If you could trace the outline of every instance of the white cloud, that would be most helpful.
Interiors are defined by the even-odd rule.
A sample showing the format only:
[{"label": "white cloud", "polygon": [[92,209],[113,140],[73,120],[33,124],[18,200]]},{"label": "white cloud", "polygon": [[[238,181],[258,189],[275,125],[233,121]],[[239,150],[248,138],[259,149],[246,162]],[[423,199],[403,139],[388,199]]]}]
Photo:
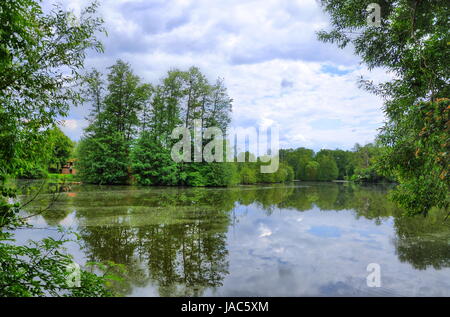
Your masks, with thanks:
[{"label": "white cloud", "polygon": [[68,120],[63,120],[62,125],[62,127],[68,130],[76,130],[79,126],[78,121],[73,119],[66,119]]},{"label": "white cloud", "polygon": [[[60,127],[63,132],[73,140],[79,140],[83,132],[83,129],[88,126],[86,125],[88,124],[86,120],[82,119],[67,119],[61,121]],[[75,111],[74,114],[76,114]]]},{"label": "white cloud", "polygon": [[260,234],[259,237],[261,238],[268,237],[272,235],[272,231],[268,227],[263,224],[260,224],[259,229]]},{"label": "white cloud", "polygon": [[[384,118],[381,110],[382,100],[357,88],[356,80],[360,74],[379,80],[387,76],[383,71],[369,72],[359,65],[358,58],[352,55],[349,49],[341,50],[332,45],[318,42],[315,31],[328,27],[328,20],[315,0],[221,1],[162,1],[122,1],[103,1],[100,12],[105,20],[109,35],[104,41],[106,50],[104,55],[90,54],[86,64],[104,71],[119,58],[129,61],[136,72],[146,81],[157,82],[172,67],[186,68],[196,64],[212,81],[218,76],[224,77],[230,94],[234,100],[233,126],[241,127],[272,122],[281,126],[280,136],[282,147],[308,146],[317,149],[325,147],[351,148],[355,142],[363,143],[372,141]],[[87,113],[86,109],[75,110],[69,119],[83,120]],[[78,0],[76,4],[88,2],[84,0]]]}]

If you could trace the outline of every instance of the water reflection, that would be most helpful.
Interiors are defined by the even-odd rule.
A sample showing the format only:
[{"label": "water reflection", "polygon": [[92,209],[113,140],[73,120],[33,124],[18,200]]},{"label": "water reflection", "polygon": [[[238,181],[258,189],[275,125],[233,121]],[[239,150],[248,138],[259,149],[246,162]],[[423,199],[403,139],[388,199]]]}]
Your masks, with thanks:
[{"label": "water reflection", "polygon": [[[245,186],[227,189],[195,188],[170,188],[104,187],[81,185],[59,188],[55,183],[46,185],[62,194],[35,223],[45,222],[48,226],[62,225],[76,227],[82,239],[83,248],[81,253],[84,260],[99,262],[113,261],[127,266],[126,282],[113,285],[123,295],[193,296],[212,295],[236,296],[243,295],[322,295],[329,296],[352,295],[450,295],[450,222],[443,222],[443,215],[438,212],[427,218],[401,218],[402,211],[386,199],[386,187],[327,183],[260,186]],[[365,282],[367,264],[372,262],[381,263],[384,275],[384,287],[380,289],[368,289]],[[32,213],[52,202],[52,194],[43,194],[27,207],[27,212]],[[37,186],[28,184],[27,193]]]}]

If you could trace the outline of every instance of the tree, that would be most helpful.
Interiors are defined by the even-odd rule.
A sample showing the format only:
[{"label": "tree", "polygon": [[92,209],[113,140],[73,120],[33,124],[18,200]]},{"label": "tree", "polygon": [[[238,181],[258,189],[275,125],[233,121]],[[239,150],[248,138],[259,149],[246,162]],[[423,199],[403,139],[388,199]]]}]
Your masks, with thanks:
[{"label": "tree", "polygon": [[337,166],[338,170],[338,175],[336,179],[344,180],[349,178],[353,173],[353,169],[351,164],[352,162],[352,152],[348,151],[340,150],[341,149],[330,150],[322,149],[317,153],[316,157],[321,157],[319,156],[326,155],[331,156],[334,160]]},{"label": "tree", "polygon": [[191,128],[194,126],[193,123],[195,119],[202,119],[202,128],[205,114],[205,105],[211,90],[206,78],[197,67],[191,67],[188,71],[182,73],[185,101],[185,105],[183,110],[184,114],[184,123],[185,127]]},{"label": "tree", "polygon": [[100,184],[126,184],[129,180],[129,161],[127,145],[123,140],[123,135],[119,132],[108,134],[99,134],[81,139],[78,150],[79,157],[77,166],[82,180],[87,183]]},{"label": "tree", "polygon": [[138,183],[142,185],[178,185],[181,180],[179,167],[177,163],[172,160],[170,150],[161,145],[155,137],[147,132],[143,132],[141,136],[136,143],[132,150],[131,157],[131,166],[132,172]]},{"label": "tree", "polygon": [[172,142],[170,136],[173,129],[182,124],[183,121],[181,117],[182,105],[182,100],[184,96],[183,85],[183,72],[176,69],[174,69],[169,71],[160,84],[154,88],[154,94],[152,99],[148,106],[144,108],[143,115],[141,120],[142,124],[142,130],[150,133],[162,144],[168,145]]},{"label": "tree", "polygon": [[317,180],[318,178],[318,171],[320,167],[319,163],[315,161],[309,161],[306,166],[305,169],[305,180],[310,180],[308,181]]},{"label": "tree", "polygon": [[385,167],[382,172],[378,163],[381,158],[383,153],[386,149],[380,145],[379,139],[374,143],[369,143],[363,146],[357,143],[353,148],[351,164],[353,173],[351,180],[358,182],[370,183],[395,182],[395,177]]},{"label": "tree", "polygon": [[243,166],[245,167],[241,168],[239,173],[240,175],[240,183],[243,184],[255,184],[257,181],[256,173],[255,170],[247,166]]},{"label": "tree", "polygon": [[205,109],[205,113],[203,117],[205,127],[217,127],[224,131],[225,131],[231,122],[231,117],[232,105],[233,99],[228,96],[227,89],[225,86],[224,79],[222,78],[218,78],[215,83],[210,89],[210,95],[206,102]]},{"label": "tree", "polygon": [[284,163],[280,163],[278,170],[274,173],[274,181],[278,183],[286,182],[288,181],[292,181],[293,179],[293,175],[294,173],[292,167]]},{"label": "tree", "polygon": [[[326,42],[336,43],[341,49],[351,43],[354,47],[355,52],[369,68],[382,67],[396,75],[394,79],[377,85],[366,79],[361,79],[360,83],[362,87],[385,98],[384,110],[388,119],[381,132],[380,140],[387,148],[381,169],[385,168],[401,176],[399,189],[403,194],[393,196],[396,200],[409,209],[410,214],[425,213],[433,206],[448,206],[448,182],[446,178],[436,183],[436,174],[428,172],[439,170],[437,165],[432,166],[434,155],[429,151],[424,151],[421,160],[415,160],[415,151],[411,150],[417,136],[415,128],[408,125],[413,121],[410,114],[416,112],[422,102],[429,102],[431,108],[439,113],[443,111],[435,108],[438,99],[448,97],[450,93],[448,59],[449,25],[448,14],[450,5],[448,1],[429,0],[401,1],[384,1],[380,3],[382,13],[380,26],[367,25],[365,11],[368,1],[358,0],[341,1],[337,0],[320,0],[324,10],[331,15],[332,30],[319,32],[319,39]],[[416,166],[421,161],[428,161],[427,169],[417,168],[411,173],[411,162]],[[422,139],[423,147],[432,149],[435,145],[433,139]],[[435,131],[436,134],[447,133],[445,125],[439,125],[441,132]],[[413,199],[407,204],[408,197]],[[403,156],[396,155],[399,151]],[[430,195],[433,199],[430,205]]]},{"label": "tree", "polygon": [[74,142],[62,132],[60,128],[56,127],[50,131],[49,141],[51,144],[51,148],[52,150],[50,160],[48,164],[49,168],[52,167],[59,172],[63,165],[67,163],[71,156],[73,151],[74,146]]},{"label": "tree", "polygon": [[334,180],[338,177],[339,171],[336,163],[334,159],[331,155],[322,155],[317,158],[317,161],[319,165],[318,170],[317,179],[323,181],[329,181]]},{"label": "tree", "polygon": [[[89,73],[87,73],[83,79],[83,95],[85,96],[84,101],[90,102],[92,106],[91,112],[89,116],[89,120],[91,124],[98,119],[99,114],[104,110],[104,97],[105,83],[102,74],[98,70],[94,69]],[[99,124],[102,122],[98,122]]]},{"label": "tree", "polygon": [[6,186],[6,174],[17,176],[18,168],[25,159],[30,163],[40,162],[42,156],[49,148],[40,146],[47,139],[49,128],[54,126],[57,116],[65,116],[70,105],[81,101],[81,96],[74,86],[83,67],[86,50],[91,48],[101,50],[101,43],[95,38],[95,33],[101,29],[102,20],[94,16],[97,8],[95,3],[84,10],[77,26],[70,24],[70,13],[62,10],[60,6],[56,6],[50,14],[44,14],[37,0],[0,1],[1,44],[0,49],[0,219],[0,296],[44,296],[49,294],[56,296],[102,296],[111,294],[104,288],[104,279],[84,270],[81,271],[81,288],[73,289],[66,284],[67,271],[65,266],[73,260],[63,249],[65,239],[57,240],[48,238],[30,245],[16,245],[12,231],[25,225],[24,219],[19,216],[20,203],[10,203],[16,201],[16,192]]},{"label": "tree", "polygon": [[396,127],[397,131],[393,133],[385,133],[382,137],[384,142],[392,144],[384,150],[384,154],[381,158],[379,165],[385,168],[385,174],[390,173],[394,174],[401,184],[393,191],[393,198],[411,214],[425,214],[434,206],[448,210],[450,202],[450,177],[449,173],[450,161],[450,99],[439,99],[434,102],[423,102],[413,107]]},{"label": "tree", "polygon": [[306,180],[306,166],[309,161],[313,160],[314,156],[314,150],[308,149],[302,147],[294,150],[290,149],[286,150],[280,150],[280,160],[286,162],[293,168],[294,172],[294,178],[301,180]]},{"label": "tree", "polygon": [[119,132],[123,137],[125,142],[130,142],[136,135],[137,128],[139,125],[139,114],[143,109],[144,105],[151,96],[151,86],[147,84],[141,84],[139,77],[134,74],[129,64],[119,59],[115,64],[109,67],[110,71],[108,75],[108,92],[104,100],[104,110],[101,114],[101,120],[107,121],[105,129],[109,132]]},{"label": "tree", "polygon": [[221,165],[205,162],[198,164],[173,162],[169,150],[176,141],[171,138],[173,129],[183,124],[190,129],[194,126],[194,119],[201,122],[201,134],[208,127],[217,126],[225,130],[230,122],[230,116],[232,99],[228,96],[223,79],[218,79],[213,86],[196,66],[184,71],[173,69],[156,85],[142,84],[139,78],[134,75],[129,64],[120,60],[109,68],[107,90],[103,86],[102,75],[95,70],[87,75],[84,82],[86,95],[85,100],[91,103],[90,125],[86,128],[80,146],[78,166],[82,177],[85,181],[97,183],[122,183],[126,174],[132,174],[138,183],[145,185],[174,185],[181,184],[195,186],[225,186],[236,183],[235,168],[226,163]]},{"label": "tree", "polygon": [[102,82],[98,73],[88,74],[85,83],[91,94],[89,100],[94,101],[91,113],[91,124],[85,129],[85,133],[80,143],[78,169],[83,180],[90,183],[109,184],[123,184],[128,182],[130,164],[129,157],[131,145],[140,124],[139,115],[150,98],[152,91],[151,85],[141,83],[139,77],[134,75],[129,64],[120,60],[109,68],[107,92],[104,98],[98,95],[102,90]]},{"label": "tree", "polygon": [[235,185],[239,182],[237,174],[236,164],[232,163],[224,162],[214,162],[206,164],[205,178],[208,180],[207,181],[206,185],[214,187],[223,187],[228,186]]},{"label": "tree", "polygon": [[27,0],[18,1],[2,1],[0,9],[0,19],[2,27],[2,44],[0,48],[0,89],[1,143],[9,145],[0,149],[2,159],[10,158],[8,164],[0,164],[9,172],[13,172],[15,164],[21,151],[31,152],[21,147],[25,140],[30,141],[30,134],[34,137],[33,142],[38,144],[45,140],[44,130],[53,124],[55,116],[64,116],[71,105],[81,102],[81,93],[73,88],[80,78],[84,58],[87,50],[91,48],[101,51],[103,47],[93,34],[97,31],[102,29],[102,20],[95,16],[96,2],[82,12],[78,26],[72,26],[70,22],[70,13],[65,11],[59,6],[55,6],[50,14],[45,15],[37,1]]}]

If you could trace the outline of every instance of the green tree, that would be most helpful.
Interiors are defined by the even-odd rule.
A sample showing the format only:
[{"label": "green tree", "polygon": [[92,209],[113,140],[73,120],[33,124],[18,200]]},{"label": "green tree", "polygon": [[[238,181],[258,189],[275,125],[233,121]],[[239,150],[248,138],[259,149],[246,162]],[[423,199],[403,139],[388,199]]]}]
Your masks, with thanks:
[{"label": "green tree", "polygon": [[255,184],[257,181],[256,170],[248,166],[245,166],[241,168],[239,172],[240,178],[240,183],[243,184]]},{"label": "green tree", "polygon": [[177,185],[181,182],[180,175],[179,165],[171,159],[170,149],[168,149],[158,142],[158,140],[152,135],[144,131],[136,143],[132,150],[131,156],[132,168],[133,175],[138,183],[142,185]]},{"label": "green tree", "polygon": [[62,132],[60,128],[56,127],[50,131],[50,135],[49,142],[51,143],[51,147],[52,151],[48,167],[54,169],[58,172],[66,162],[70,159],[73,152],[74,146],[74,142]]},{"label": "green tree", "polygon": [[294,172],[294,178],[301,180],[306,180],[306,166],[309,161],[313,160],[314,156],[314,150],[308,149],[301,147],[303,148],[298,148],[294,150],[290,149],[284,150],[280,150],[280,160],[287,163],[293,168]]},{"label": "green tree", "polygon": [[184,81],[183,72],[177,69],[171,69],[162,80],[160,84],[155,87],[153,97],[150,103],[144,109],[141,120],[142,130],[149,132],[162,144],[169,145],[171,142],[170,136],[173,129],[183,123],[181,116],[184,93],[183,86]]},{"label": "green tree", "polygon": [[193,121],[196,119],[202,119],[202,128],[205,116],[205,106],[211,91],[211,87],[206,78],[197,67],[191,67],[188,71],[182,72],[184,95],[185,102],[182,109],[184,117],[184,125],[189,128],[193,128]]},{"label": "green tree", "polygon": [[317,161],[319,165],[318,169],[317,180],[325,181],[329,181],[337,179],[339,172],[337,165],[334,159],[331,155],[322,155],[317,158]]},{"label": "green tree", "polygon": [[433,102],[423,102],[413,107],[396,127],[396,132],[385,133],[382,137],[384,142],[393,144],[386,148],[380,160],[379,165],[384,168],[386,174],[394,174],[400,183],[392,194],[393,198],[411,214],[426,214],[434,206],[448,210],[450,203],[450,175],[449,171],[450,163],[450,102],[447,98]]},{"label": "green tree", "polygon": [[394,182],[395,178],[392,174],[385,169],[382,173],[378,167],[378,163],[381,158],[383,153],[386,150],[378,141],[373,144],[369,143],[363,146],[355,144],[352,154],[353,154],[352,163],[353,174],[351,179],[358,182],[373,183],[390,182]]},{"label": "green tree", "polygon": [[141,84],[140,79],[133,73],[129,64],[120,60],[109,68],[107,92],[103,99],[99,94],[102,90],[102,83],[100,75],[96,72],[87,75],[85,82],[86,90],[92,94],[87,99],[93,101],[93,105],[90,116],[91,124],[85,129],[85,133],[80,143],[78,169],[83,180],[90,183],[109,184],[123,184],[129,182],[130,170],[130,163],[129,156],[132,143],[140,124],[139,115],[151,96],[152,90],[151,86],[147,84]]},{"label": "green tree", "polygon": [[203,118],[205,127],[217,127],[225,132],[231,121],[231,117],[232,105],[233,99],[229,97],[223,78],[218,78],[215,84],[210,87],[210,94],[208,98],[204,107],[204,112]]},{"label": "green tree", "polygon": [[16,245],[12,231],[25,225],[24,219],[19,216],[21,205],[10,201],[17,201],[16,192],[6,186],[6,174],[16,176],[24,160],[30,163],[39,162],[48,150],[47,146],[38,146],[47,140],[49,129],[54,126],[57,116],[65,116],[70,105],[81,100],[80,94],[73,87],[80,77],[87,48],[101,49],[101,45],[94,35],[101,28],[102,20],[95,17],[96,7],[95,3],[84,10],[78,25],[73,27],[70,21],[70,13],[57,6],[48,14],[44,14],[38,1],[26,0],[0,1],[1,42],[0,47],[0,217],[0,296],[102,296],[111,294],[105,288],[103,279],[84,270],[81,273],[81,288],[71,288],[66,283],[67,272],[66,265],[72,262],[72,258],[64,252],[63,246],[66,239],[57,240],[50,238],[27,245]]},{"label": "green tree", "polygon": [[205,176],[207,180],[207,186],[217,187],[221,187],[235,185],[239,182],[238,177],[236,165],[237,164],[225,162],[213,162],[207,164],[207,168],[205,172]]},{"label": "green tree", "polygon": [[101,122],[96,122],[100,114],[104,109],[104,99],[105,83],[102,74],[98,70],[94,69],[91,72],[87,73],[83,79],[83,87],[82,89],[84,97],[84,101],[91,102],[91,112],[89,116],[89,120],[91,123],[101,124]]},{"label": "green tree", "polygon": [[320,166],[318,162],[314,161],[309,161],[306,166],[305,169],[305,180],[313,181],[318,179],[318,174]]},{"label": "green tree", "polygon": [[353,174],[352,157],[352,152],[338,149],[333,150],[329,150],[323,149],[317,153],[316,157],[319,157],[323,155],[327,155],[333,158],[336,163],[338,170],[338,174],[337,179],[343,180],[349,178]]},{"label": "green tree", "polygon": [[[388,148],[382,161],[381,168],[401,176],[399,192],[392,196],[413,214],[421,213],[426,214],[432,206],[448,208],[449,185],[446,177],[442,179],[436,175],[441,168],[439,163],[432,163],[435,155],[430,151],[423,151],[421,159],[416,159],[414,146],[418,135],[416,129],[419,125],[410,125],[415,121],[411,114],[417,112],[417,108],[421,108],[420,102],[429,102],[429,106],[436,115],[440,114],[445,107],[441,108],[438,98],[447,98],[450,92],[449,79],[448,45],[450,41],[448,12],[450,7],[449,1],[428,0],[418,1],[401,1],[387,0],[380,2],[382,15],[380,26],[367,25],[365,10],[370,1],[358,0],[341,1],[337,0],[320,0],[324,10],[330,14],[332,29],[318,34],[320,40],[337,44],[341,48],[352,45],[356,53],[369,68],[382,67],[396,75],[394,79],[376,85],[365,79],[360,79],[361,86],[385,98],[384,110],[388,119],[381,132],[380,141]],[[434,148],[436,144],[434,138],[423,138],[421,147],[429,149]],[[434,136],[449,133],[446,124],[437,126],[442,130],[433,132]],[[425,169],[418,166],[421,162],[427,162]],[[415,165],[414,172],[410,167]]]},{"label": "green tree", "polygon": [[79,159],[77,165],[81,177],[84,182],[96,184],[126,184],[129,180],[129,161],[127,145],[123,140],[123,135],[117,131],[116,133],[91,136],[81,139],[78,151]]},{"label": "green tree", "polygon": [[123,137],[125,142],[130,142],[136,135],[137,129],[139,125],[139,114],[143,109],[145,104],[149,99],[151,95],[151,86],[148,84],[141,84],[140,78],[134,74],[129,64],[119,59],[115,64],[109,67],[107,94],[104,100],[104,111],[100,114],[99,119],[105,123],[104,129],[107,133],[114,132],[120,133]]}]

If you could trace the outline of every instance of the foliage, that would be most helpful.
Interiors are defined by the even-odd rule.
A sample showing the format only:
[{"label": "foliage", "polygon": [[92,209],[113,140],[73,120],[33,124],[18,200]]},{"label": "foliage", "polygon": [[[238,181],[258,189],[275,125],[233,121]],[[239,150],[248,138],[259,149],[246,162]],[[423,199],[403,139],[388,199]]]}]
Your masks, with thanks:
[{"label": "foliage", "polygon": [[198,68],[192,67],[186,71],[172,69],[158,85],[141,84],[140,79],[134,75],[129,64],[119,60],[110,70],[107,78],[108,84],[106,88],[101,74],[95,70],[86,75],[84,83],[87,101],[91,103],[92,109],[89,119],[91,123],[85,132],[78,149],[80,175],[83,180],[91,183],[114,184],[131,182],[130,175],[141,185],[227,186],[237,182],[235,168],[228,164],[200,163],[187,163],[177,164],[171,159],[170,149],[174,142],[171,138],[172,130],[181,124],[192,128],[194,120],[200,120],[202,130],[213,125],[225,129],[229,123],[232,99],[228,97],[225,85],[222,79],[218,79],[215,84],[210,84]]},{"label": "foliage", "polygon": [[284,149],[280,150],[280,160],[290,166],[294,170],[295,179],[306,181],[310,181],[351,180],[363,182],[389,182],[393,181],[393,177],[384,176],[379,173],[375,167],[377,159],[381,155],[382,147],[370,143],[363,146],[356,144],[351,151],[323,149],[316,153],[311,149],[302,148],[292,149]]},{"label": "foliage", "polygon": [[141,84],[140,80],[132,71],[130,65],[119,59],[110,69],[108,76],[107,94],[103,97],[102,92],[105,88],[100,74],[95,70],[85,77],[85,91],[91,94],[86,97],[94,103],[90,117],[91,123],[86,129],[78,149],[79,160],[78,165],[80,176],[86,182],[100,184],[124,184],[129,182],[129,170],[130,166],[129,157],[132,142],[139,124],[139,115],[151,94],[151,86],[146,84]]},{"label": "foliage", "polygon": [[318,170],[317,178],[321,181],[328,181],[337,179],[339,172],[337,165],[333,157],[331,156],[324,155],[320,155],[317,160],[319,165]]},{"label": "foliage", "polygon": [[235,185],[239,182],[237,174],[236,164],[232,163],[226,163],[222,162],[222,163],[214,162],[207,164],[207,168],[205,172],[205,177],[207,180],[206,186],[221,187]]},{"label": "foliage", "polygon": [[153,136],[148,133],[144,132],[138,140],[132,150],[131,157],[131,166],[132,172],[138,183],[142,185],[177,185],[180,180],[180,166],[172,160],[170,153],[170,149],[163,147]]},{"label": "foliage", "polygon": [[19,217],[19,212],[22,207],[17,201],[16,191],[6,186],[6,175],[25,175],[30,172],[30,167],[37,168],[48,162],[49,149],[47,139],[57,116],[64,116],[71,104],[75,104],[81,100],[81,95],[73,88],[79,77],[87,50],[91,48],[101,51],[101,45],[94,34],[101,29],[102,20],[95,17],[96,3],[86,8],[83,12],[77,25],[73,25],[70,13],[65,11],[58,5],[48,14],[44,14],[38,1],[28,0],[0,1],[1,42],[0,47],[0,225],[0,296],[43,296],[50,295],[103,296],[111,294],[104,288],[103,278],[82,270],[82,288],[75,290],[67,287],[65,283],[67,275],[65,267],[71,257],[63,253],[62,247],[66,240],[56,240],[48,238],[29,246],[17,245],[12,230],[26,226],[25,219]]},{"label": "foliage", "polygon": [[186,174],[184,182],[186,185],[196,187],[201,187],[206,186],[208,181],[205,176],[206,176],[205,170],[207,169],[206,165],[201,163],[188,163],[190,164],[186,164],[183,170]]},{"label": "foliage", "polygon": [[105,279],[85,270],[80,270],[80,287],[73,286],[67,283],[71,271],[67,269],[73,262],[72,257],[64,252],[63,247],[65,243],[72,241],[71,239],[62,239],[56,240],[52,238],[46,238],[38,242],[32,241],[30,245],[16,246],[7,242],[14,241],[11,234],[0,232],[0,296],[5,297],[67,296],[85,297],[102,296],[111,296],[114,294],[105,288]]},{"label": "foliage", "polygon": [[390,130],[384,132],[383,141],[392,145],[385,150],[385,152],[380,165],[395,174],[401,183],[393,193],[393,197],[412,214],[425,213],[434,206],[448,210],[450,202],[449,198],[450,184],[449,168],[450,164],[450,99],[442,99],[435,102],[422,102],[413,107],[400,123],[395,126],[395,131]]},{"label": "foliage", "polygon": [[[78,103],[82,96],[73,87],[80,77],[86,50],[91,48],[101,51],[103,47],[94,35],[98,30],[102,31],[102,20],[95,16],[96,3],[86,8],[81,15],[78,25],[72,26],[70,13],[66,12],[58,5],[54,7],[50,14],[44,14],[38,2],[31,0],[19,0],[17,1],[1,1],[0,6],[0,14],[2,43],[0,47],[0,113],[0,143],[5,145],[0,148],[0,160],[8,160],[8,164],[1,164],[6,173],[14,172],[27,161],[31,162],[30,157],[38,158],[46,152],[38,146],[47,138],[46,129],[54,124],[54,118],[59,115],[64,117],[70,105]],[[64,74],[60,70],[64,68]]]},{"label": "foliage", "polygon": [[309,161],[306,166],[305,169],[305,180],[309,180],[310,181],[314,180],[318,180],[318,171],[320,167],[320,165],[318,162],[314,161]]},{"label": "foliage", "polygon": [[59,171],[62,167],[70,159],[73,152],[74,142],[62,132],[60,128],[56,127],[50,130],[50,134],[49,141],[51,144],[51,150],[52,148],[51,155],[49,161],[49,167],[54,167],[55,171]]},{"label": "foliage", "polygon": [[52,173],[48,173],[47,175],[47,179],[50,180],[54,180],[59,182],[74,181],[79,179],[78,176],[79,175],[72,174],[68,174]]},{"label": "foliage", "polygon": [[[321,0],[322,7],[331,17],[332,30],[319,32],[319,40],[334,43],[343,48],[351,44],[355,52],[369,68],[381,67],[394,74],[393,79],[377,84],[361,77],[360,85],[364,88],[385,98],[384,109],[388,119],[380,134],[380,141],[386,149],[385,155],[380,160],[379,171],[387,170],[396,175],[400,184],[393,195],[394,199],[409,210],[409,214],[426,213],[434,206],[448,208],[448,199],[449,187],[445,172],[436,160],[441,153],[448,153],[446,140],[437,140],[442,136],[448,135],[448,121],[445,122],[445,106],[438,98],[448,98],[450,92],[448,60],[448,50],[450,21],[448,17],[450,6],[448,1],[427,0],[421,1],[403,1],[385,0],[380,3],[382,13],[380,26],[369,26],[363,13],[369,1],[359,0],[340,1],[336,0]],[[437,119],[436,125],[429,121]],[[430,137],[425,136],[430,131]]]},{"label": "foliage", "polygon": [[294,150],[292,149],[284,149],[280,150],[280,159],[285,162],[294,169],[294,175],[295,179],[302,180],[306,180],[306,166],[309,161],[313,160],[314,154],[314,150],[308,149],[302,147]]},{"label": "foliage", "polygon": [[243,184],[253,184],[257,183],[257,171],[254,169],[248,166],[245,166],[241,168],[239,173],[240,177],[240,183]]},{"label": "foliage", "polygon": [[107,135],[87,136],[81,140],[78,151],[79,159],[77,165],[81,179],[87,183],[104,184],[124,184],[128,182],[128,171],[129,161],[127,153],[127,144],[123,139],[123,135],[118,132]]}]

